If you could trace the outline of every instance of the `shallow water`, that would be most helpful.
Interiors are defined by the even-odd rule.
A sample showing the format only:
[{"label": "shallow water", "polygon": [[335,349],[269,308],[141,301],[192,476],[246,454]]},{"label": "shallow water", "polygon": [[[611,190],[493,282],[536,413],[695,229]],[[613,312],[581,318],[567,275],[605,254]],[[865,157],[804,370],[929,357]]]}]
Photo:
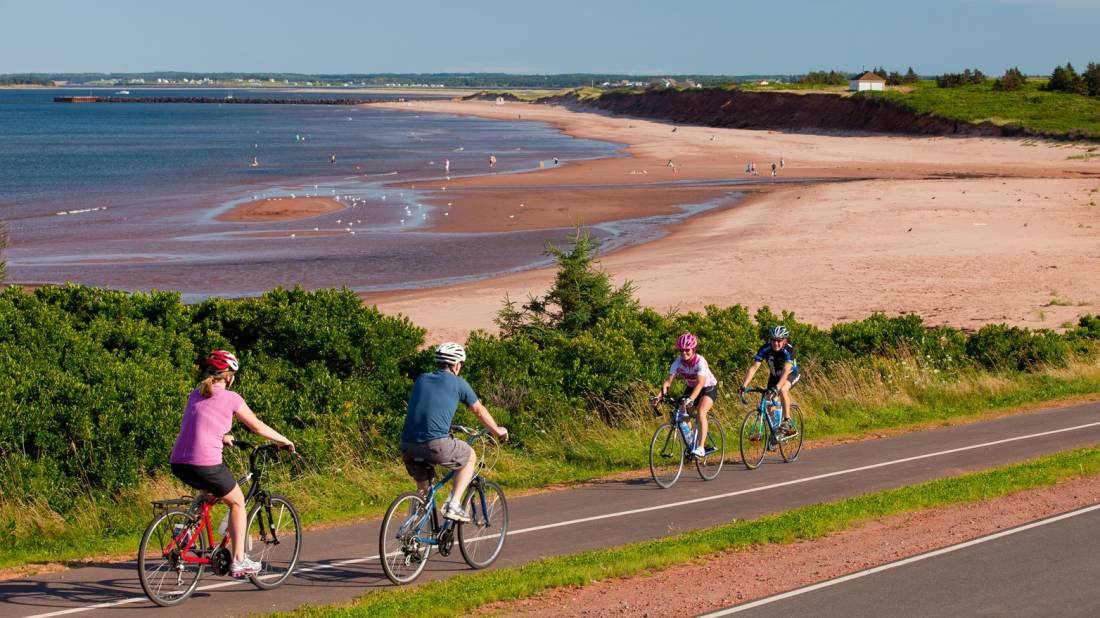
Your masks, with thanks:
[{"label": "shallow water", "polygon": [[[390,188],[391,183],[424,183],[421,189],[445,187],[444,160],[449,158],[451,177],[486,173],[489,153],[498,156],[497,173],[527,171],[556,156],[563,162],[614,155],[622,145],[569,137],[549,125],[341,106],[174,104],[64,104],[51,101],[58,94],[88,94],[87,90],[0,91],[0,216],[11,224],[11,237],[5,257],[12,282],[76,282],[129,290],[176,289],[188,297],[255,295],[275,286],[346,287],[365,291],[437,285],[545,264],[545,243],[562,243],[571,229],[472,234],[427,233],[417,228],[439,214],[421,203],[425,195],[416,190]],[[244,201],[295,195],[336,197],[347,209],[298,222],[236,223],[215,220],[217,215]],[[673,218],[665,217],[596,226],[594,231],[612,246],[654,238]],[[190,96],[194,92],[131,90],[133,95]],[[268,96],[273,93],[234,90],[234,96]],[[685,215],[719,203],[685,206]],[[218,91],[204,91],[201,96],[220,96]]]}]

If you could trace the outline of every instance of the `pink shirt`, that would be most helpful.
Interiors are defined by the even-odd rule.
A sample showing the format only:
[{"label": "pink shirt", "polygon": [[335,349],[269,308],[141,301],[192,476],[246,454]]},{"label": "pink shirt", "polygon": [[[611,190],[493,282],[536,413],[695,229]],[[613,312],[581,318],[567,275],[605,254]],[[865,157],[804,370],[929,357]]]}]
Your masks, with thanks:
[{"label": "pink shirt", "polygon": [[694,388],[700,379],[704,379],[703,386],[705,388],[717,385],[717,380],[710,370],[707,362],[701,355],[696,354],[691,365],[684,363],[683,359],[678,357],[672,364],[669,371],[670,376],[675,376],[681,378],[689,388]]},{"label": "pink shirt", "polygon": [[239,394],[225,389],[224,384],[214,384],[213,395],[209,398],[204,398],[201,393],[201,387],[193,390],[189,397],[182,419],[180,432],[175,443],[170,459],[170,463],[200,466],[214,466],[222,463],[223,436],[230,432],[234,413],[245,402]]}]

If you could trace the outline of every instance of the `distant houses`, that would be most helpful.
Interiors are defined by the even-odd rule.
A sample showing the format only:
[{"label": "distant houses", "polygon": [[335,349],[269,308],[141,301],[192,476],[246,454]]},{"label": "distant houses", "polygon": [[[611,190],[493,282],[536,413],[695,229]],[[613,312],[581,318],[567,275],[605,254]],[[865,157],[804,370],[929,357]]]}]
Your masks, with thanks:
[{"label": "distant houses", "polygon": [[885,78],[871,71],[867,71],[858,77],[849,81],[849,90],[854,92],[867,91],[884,91],[886,83]]}]

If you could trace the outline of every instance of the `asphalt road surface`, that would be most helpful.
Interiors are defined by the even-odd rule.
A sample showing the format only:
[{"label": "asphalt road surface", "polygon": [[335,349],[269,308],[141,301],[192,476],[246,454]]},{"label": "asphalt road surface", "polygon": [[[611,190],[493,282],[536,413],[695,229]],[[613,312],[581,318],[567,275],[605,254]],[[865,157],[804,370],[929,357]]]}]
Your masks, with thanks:
[{"label": "asphalt road surface", "polygon": [[1040,616],[1100,616],[1100,596],[1095,588],[1100,571],[1100,534],[1100,505],[1095,505],[865,571],[706,615],[710,618],[732,615],[758,618],[800,616],[819,618],[865,616],[920,616],[924,618],[971,616],[1025,617]]},{"label": "asphalt road surface", "polygon": [[[703,482],[689,467],[673,489],[662,490],[641,470],[634,478],[510,499],[511,530],[496,568],[518,565],[545,557],[651,539],[738,519],[750,519],[808,504],[819,503],[993,467],[1100,442],[1100,404],[1092,403],[881,439],[803,451],[799,461],[787,465],[773,458],[753,472],[729,463],[715,481]],[[279,589],[262,592],[246,582],[206,575],[195,595],[178,607],[157,610],[158,617],[260,613],[293,609],[302,605],[343,602],[390,585],[382,572],[377,557],[378,520],[363,524],[305,532],[298,572]],[[87,567],[23,579],[0,582],[0,617],[69,615],[88,612],[96,616],[131,616],[154,607],[142,594],[134,561]],[[434,554],[419,582],[471,572],[456,551],[446,559]],[[737,452],[736,435],[727,435],[727,453]],[[730,429],[735,419],[723,419]],[[394,495],[408,488],[394,487]]]}]

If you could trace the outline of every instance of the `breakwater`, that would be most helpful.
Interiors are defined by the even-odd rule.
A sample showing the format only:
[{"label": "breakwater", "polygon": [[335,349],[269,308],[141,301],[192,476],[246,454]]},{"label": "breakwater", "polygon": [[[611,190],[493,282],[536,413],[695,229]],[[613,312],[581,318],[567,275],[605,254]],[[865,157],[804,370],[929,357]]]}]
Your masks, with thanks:
[{"label": "breakwater", "polygon": [[[265,98],[237,97],[174,97],[166,96],[144,97],[114,96],[59,96],[54,98],[54,102],[137,103],[172,103],[195,104],[273,104],[296,105],[300,104],[311,105],[356,105],[389,101],[394,99],[368,98]],[[401,102],[407,99],[396,99]]]}]

